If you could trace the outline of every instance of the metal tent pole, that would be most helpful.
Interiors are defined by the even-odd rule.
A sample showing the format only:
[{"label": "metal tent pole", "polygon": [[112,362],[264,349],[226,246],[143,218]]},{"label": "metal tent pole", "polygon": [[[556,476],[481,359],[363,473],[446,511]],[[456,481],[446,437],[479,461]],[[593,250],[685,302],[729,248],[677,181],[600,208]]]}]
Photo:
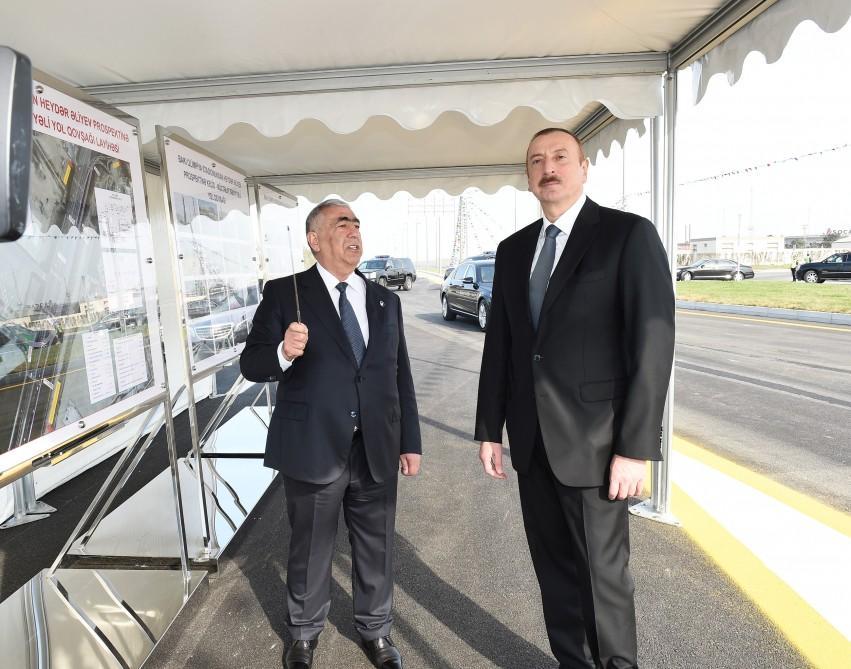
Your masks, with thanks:
[{"label": "metal tent pole", "polygon": [[[658,228],[668,257],[672,280],[676,261],[676,248],[674,232],[675,174],[675,142],[677,95],[677,70],[672,68],[670,64],[663,83],[664,104],[664,114],[662,119],[658,118],[651,119],[651,159],[652,165],[651,198],[652,217]],[[671,496],[670,459],[673,436],[673,416],[674,374],[672,369],[661,429],[661,441],[662,461],[652,463],[652,494],[650,499],[629,508],[633,514],[668,524],[679,525],[679,521],[671,513]]]}]

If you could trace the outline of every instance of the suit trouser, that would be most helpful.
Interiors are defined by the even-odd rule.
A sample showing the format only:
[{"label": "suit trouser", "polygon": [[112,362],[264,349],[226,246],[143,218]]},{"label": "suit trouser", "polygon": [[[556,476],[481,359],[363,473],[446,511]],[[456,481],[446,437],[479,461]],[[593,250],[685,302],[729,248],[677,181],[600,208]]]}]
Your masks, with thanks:
[{"label": "suit trouser", "polygon": [[633,580],[628,568],[629,548],[627,501],[608,501],[608,486],[585,488],[563,486],[555,477],[549,464],[539,433],[529,472],[518,476],[522,512],[530,551],[541,591],[544,615],[551,648],[562,669],[589,668],[617,669],[637,667],[637,651]]},{"label": "suit trouser", "polygon": [[287,579],[288,630],[295,641],[315,639],[323,629],[330,607],[331,568],[341,504],[351,544],[353,605],[355,627],[363,639],[372,640],[389,634],[392,621],[393,561],[397,476],[377,484],[370,475],[361,437],[357,434],[353,441],[348,466],[336,481],[323,485],[311,484],[284,477],[287,511],[292,531],[289,552]]}]

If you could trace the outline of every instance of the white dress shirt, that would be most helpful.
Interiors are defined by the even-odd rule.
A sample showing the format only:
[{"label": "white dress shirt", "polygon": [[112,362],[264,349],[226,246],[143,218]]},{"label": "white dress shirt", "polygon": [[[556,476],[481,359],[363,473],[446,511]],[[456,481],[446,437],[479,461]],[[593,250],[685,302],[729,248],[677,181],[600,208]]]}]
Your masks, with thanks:
[{"label": "white dress shirt", "polygon": [[[365,347],[369,344],[369,327],[366,306],[366,284],[363,278],[353,272],[344,280],[348,285],[346,296],[353,309],[362,333]],[[339,304],[340,292],[336,287],[340,281],[320,264],[317,262],[317,268],[331,299],[339,318]],[[286,360],[283,354],[283,341],[277,350],[280,367],[284,372],[292,365],[296,358],[291,361]],[[308,334],[308,346],[309,344],[309,332]]]},{"label": "white dress shirt", "polygon": [[556,244],[554,261],[550,276],[555,270],[566,245],[569,236],[577,217],[587,198],[583,192],[578,200],[555,221],[549,221],[545,216],[543,219],[541,229],[539,233],[534,256],[530,269],[530,278],[536,264],[545,240],[547,226],[551,223],[555,225],[561,230],[555,239]]}]

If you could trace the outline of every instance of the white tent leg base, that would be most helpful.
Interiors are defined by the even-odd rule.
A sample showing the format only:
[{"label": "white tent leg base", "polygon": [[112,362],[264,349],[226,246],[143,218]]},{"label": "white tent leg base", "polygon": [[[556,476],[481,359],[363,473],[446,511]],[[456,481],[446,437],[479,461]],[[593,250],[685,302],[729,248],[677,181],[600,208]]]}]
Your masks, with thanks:
[{"label": "white tent leg base", "polygon": [[680,527],[682,524],[674,515],[667,511],[661,511],[655,508],[652,500],[647,500],[633,505],[629,507],[629,512],[634,515],[643,518],[651,520],[668,525]]}]

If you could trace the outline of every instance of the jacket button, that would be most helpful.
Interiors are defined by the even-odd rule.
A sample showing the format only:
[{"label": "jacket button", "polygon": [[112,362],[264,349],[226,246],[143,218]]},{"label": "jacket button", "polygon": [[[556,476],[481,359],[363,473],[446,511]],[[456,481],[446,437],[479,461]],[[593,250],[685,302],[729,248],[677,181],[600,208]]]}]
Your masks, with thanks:
[{"label": "jacket button", "polygon": [[350,413],[350,417],[353,418],[357,418],[358,414],[357,411],[351,411]]},{"label": "jacket button", "polygon": [[538,362],[540,362],[543,358],[543,356],[539,354],[535,354],[534,356],[533,354],[533,361]]},{"label": "jacket button", "polygon": [[357,383],[361,383],[364,379],[363,376],[359,375],[358,374],[355,378],[355,382]]}]

